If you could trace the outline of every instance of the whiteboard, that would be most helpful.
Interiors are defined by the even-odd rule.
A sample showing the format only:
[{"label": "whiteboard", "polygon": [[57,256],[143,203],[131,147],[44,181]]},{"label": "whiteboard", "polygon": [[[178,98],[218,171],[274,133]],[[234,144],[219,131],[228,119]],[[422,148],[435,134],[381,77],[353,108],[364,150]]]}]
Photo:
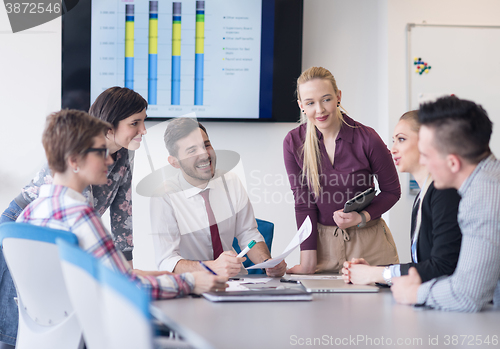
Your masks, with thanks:
[{"label": "whiteboard", "polygon": [[[493,123],[493,133],[490,143],[490,147],[496,156],[500,156],[500,26],[441,25],[421,24],[407,24],[408,106],[410,110],[418,109],[419,102],[445,95],[455,94],[459,98],[471,100],[483,106]],[[416,72],[415,58],[419,58],[432,68],[421,74]]]}]

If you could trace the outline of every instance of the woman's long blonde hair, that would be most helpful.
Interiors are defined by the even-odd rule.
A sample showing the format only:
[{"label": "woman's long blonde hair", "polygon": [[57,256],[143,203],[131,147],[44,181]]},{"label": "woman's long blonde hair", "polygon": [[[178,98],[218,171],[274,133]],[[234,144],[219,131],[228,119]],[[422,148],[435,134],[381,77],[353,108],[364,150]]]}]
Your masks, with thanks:
[{"label": "woman's long blonde hair", "polygon": [[[306,180],[310,189],[318,197],[321,191],[320,178],[319,174],[321,165],[321,157],[316,129],[316,128],[308,119],[305,113],[301,113],[300,124],[307,124],[306,135],[302,151],[303,159],[303,167],[302,180]],[[339,91],[334,77],[329,70],[322,67],[311,67],[302,73],[297,80],[297,91],[296,89],[297,98],[300,102],[301,99],[299,91],[299,86],[302,84],[315,79],[323,79],[327,80],[331,83],[336,96]],[[337,115],[341,123],[344,122],[340,108],[345,109],[340,105],[337,109]]]}]

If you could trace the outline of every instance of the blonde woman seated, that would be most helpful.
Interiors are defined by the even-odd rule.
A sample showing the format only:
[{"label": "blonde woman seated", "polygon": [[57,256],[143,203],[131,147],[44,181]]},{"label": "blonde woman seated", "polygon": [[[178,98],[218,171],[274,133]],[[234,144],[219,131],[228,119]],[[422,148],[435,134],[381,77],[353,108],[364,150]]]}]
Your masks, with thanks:
[{"label": "blonde woman seated", "polygon": [[410,111],[403,115],[394,129],[392,153],[396,165],[401,172],[407,172],[413,175],[421,190],[414,203],[412,212],[411,235],[411,263],[390,265],[386,267],[382,266],[371,266],[362,258],[355,258],[345,263],[342,271],[345,282],[356,284],[383,283],[391,285],[392,278],[407,274],[410,267],[416,267],[423,283],[424,282],[443,275],[450,275],[454,272],[459,256],[461,241],[461,234],[457,219],[458,208],[460,197],[455,189],[438,190],[434,188],[433,181],[426,167],[419,163],[418,134],[420,126],[417,111]]},{"label": "blonde woman seated", "polygon": [[225,289],[227,278],[210,274],[206,272],[197,272],[180,274],[152,271],[136,271],[132,270],[123,253],[116,248],[111,235],[104,226],[99,215],[81,193],[90,185],[101,185],[106,183],[108,168],[113,162],[106,144],[105,134],[112,129],[112,125],[78,110],[63,110],[48,117],[42,139],[49,167],[53,175],[53,184],[41,186],[38,198],[28,205],[16,221],[69,231],[77,235],[80,247],[98,258],[111,268],[127,275],[131,281],[137,283],[154,299],[172,298],[193,293],[200,293],[215,289]]}]

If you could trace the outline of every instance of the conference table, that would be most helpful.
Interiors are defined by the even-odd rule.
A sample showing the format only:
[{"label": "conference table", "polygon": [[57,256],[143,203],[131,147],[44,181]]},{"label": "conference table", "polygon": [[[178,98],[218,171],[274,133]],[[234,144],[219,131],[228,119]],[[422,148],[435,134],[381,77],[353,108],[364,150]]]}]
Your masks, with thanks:
[{"label": "conference table", "polygon": [[[500,310],[490,307],[478,313],[467,313],[447,312],[396,304],[389,288],[381,288],[378,293],[315,293],[311,301],[213,303],[203,298],[194,298],[190,297],[152,302],[151,313],[180,335],[195,348],[287,348],[306,347],[407,348],[500,348]],[[261,287],[285,285],[276,278]],[[300,287],[302,286],[285,283],[286,287]]]}]

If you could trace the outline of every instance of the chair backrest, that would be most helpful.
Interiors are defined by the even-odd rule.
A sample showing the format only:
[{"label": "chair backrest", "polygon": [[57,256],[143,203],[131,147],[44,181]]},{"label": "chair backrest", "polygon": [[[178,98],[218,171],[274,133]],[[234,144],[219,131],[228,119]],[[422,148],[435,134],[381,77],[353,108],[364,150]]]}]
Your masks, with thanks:
[{"label": "chair backrest", "polygon": [[146,293],[124,275],[111,269],[100,263],[99,266],[99,277],[101,281],[101,287],[103,299],[103,313],[106,331],[108,336],[107,348],[112,349],[137,349],[135,348],[148,349],[153,348],[153,330],[149,308],[150,299]]},{"label": "chair backrest", "polygon": [[153,338],[153,330],[149,308],[149,298],[146,293],[121,273],[111,270],[92,255],[64,241],[57,240],[63,273],[71,302],[76,311],[77,317],[82,327],[86,345],[88,349],[131,348],[152,348],[152,342],[159,342],[162,348],[192,348],[189,344],[175,339],[167,338]]},{"label": "chair backrest", "polygon": [[77,246],[70,244],[64,240],[58,239],[57,244],[59,248],[59,254],[63,273],[70,300],[76,312],[76,315],[82,327],[86,345],[88,349],[103,349],[107,348],[107,341],[102,312],[102,305],[101,287],[98,274],[98,260],[92,255],[84,251]]},{"label": "chair backrest", "polygon": [[59,260],[58,251],[55,241],[59,238],[77,246],[78,242],[77,236],[70,232],[22,223],[5,223],[0,226],[0,243],[3,248],[3,253],[18,293],[19,311],[19,326],[17,344],[17,348],[31,347],[35,346],[39,348],[77,348],[81,340],[81,328],[76,319],[65,285]]},{"label": "chair backrest", "polygon": [[[270,252],[271,250],[274,233],[274,223],[260,219],[256,219],[259,231],[262,235]],[[235,249],[236,253],[240,253],[241,251],[240,247],[236,238],[234,238],[233,243],[233,248]],[[265,271],[258,269],[251,270],[247,270],[249,274],[263,274]],[[254,265],[248,257],[247,260],[243,263],[244,267],[249,267]]]}]

